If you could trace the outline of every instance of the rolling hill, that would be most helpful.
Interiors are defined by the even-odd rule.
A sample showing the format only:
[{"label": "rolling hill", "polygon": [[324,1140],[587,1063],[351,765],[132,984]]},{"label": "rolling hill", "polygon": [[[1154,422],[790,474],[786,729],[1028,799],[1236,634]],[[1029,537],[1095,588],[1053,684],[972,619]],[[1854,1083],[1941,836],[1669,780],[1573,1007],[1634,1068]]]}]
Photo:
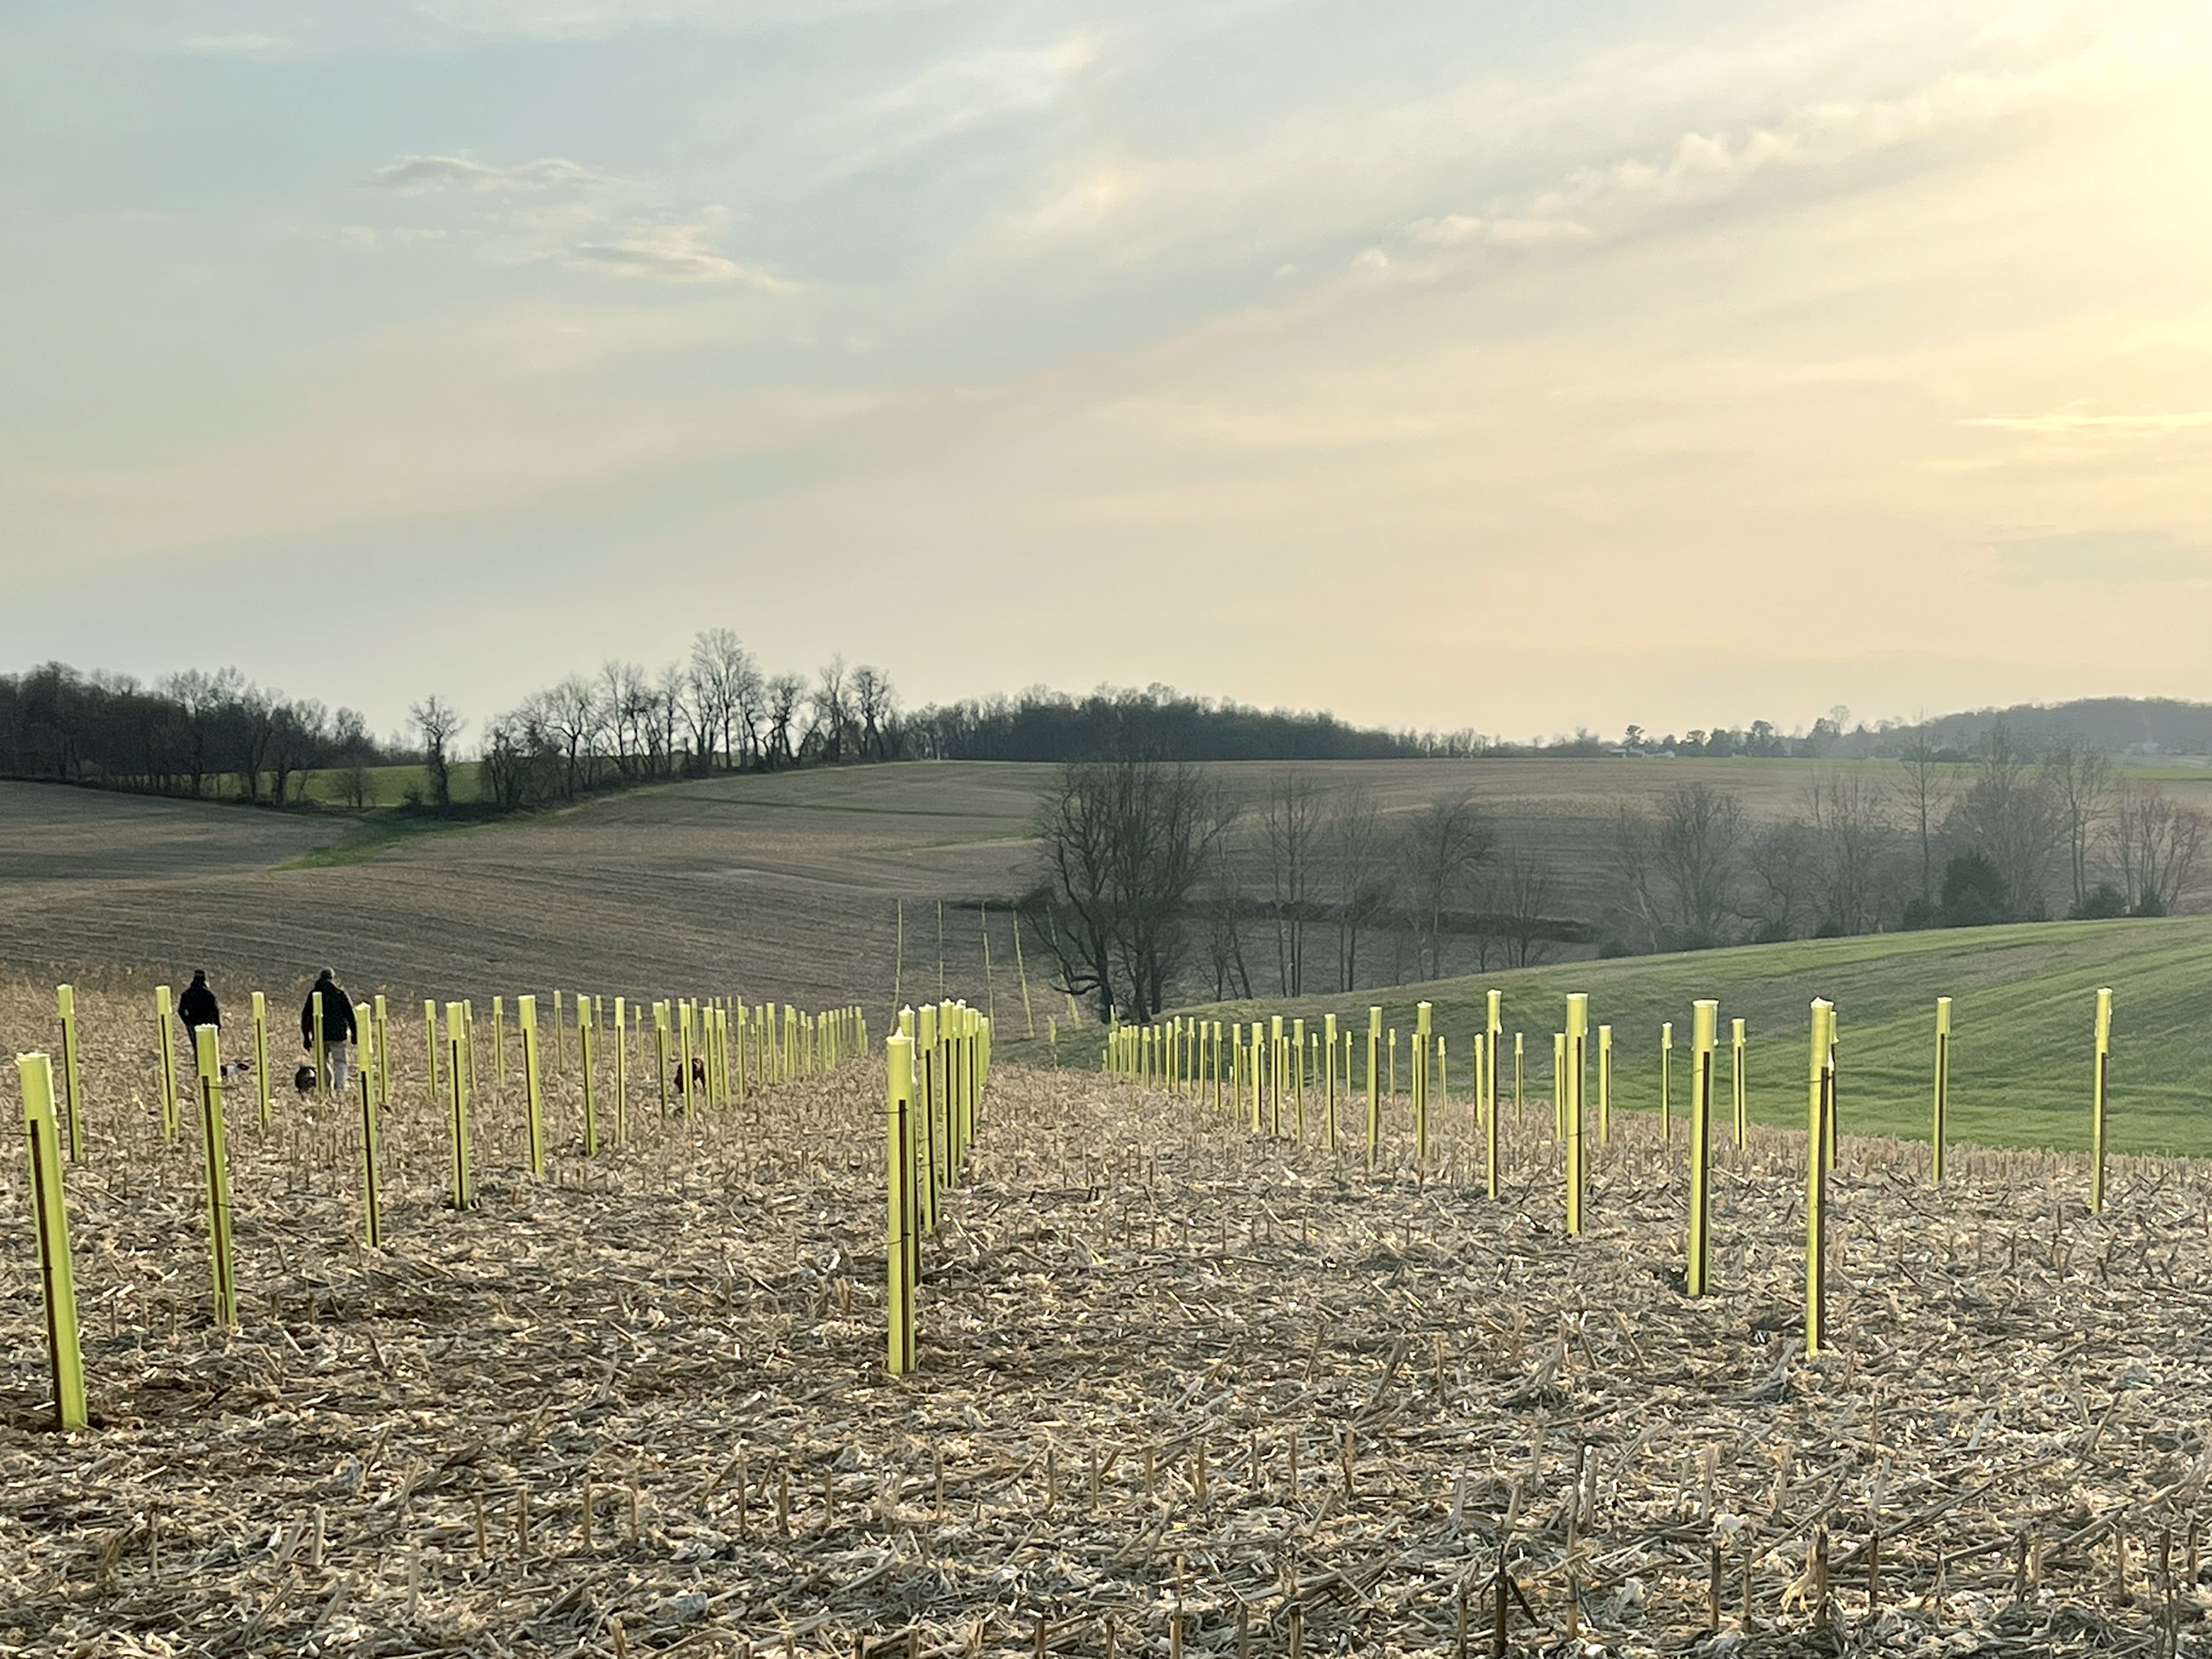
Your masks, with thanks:
[{"label": "rolling hill", "polygon": [[[1840,1120],[1846,1133],[1927,1137],[1929,1125],[1935,998],[1955,999],[1949,1123],[1956,1141],[2082,1150],[2088,1143],[2094,989],[2114,989],[2110,1132],[2115,1151],[2212,1154],[2212,917],[2149,921],[2052,924],[1824,940],[1556,966],[1394,988],[1381,1001],[1387,1023],[1400,1030],[1402,1077],[1416,1002],[1427,999],[1451,1057],[1450,1095],[1464,1103],[1486,989],[1503,991],[1505,1030],[1500,1090],[1511,1099],[1511,1033],[1525,1033],[1525,1108],[1548,1113],[1552,1033],[1561,1026],[1567,992],[1590,994],[1594,1103],[1595,1026],[1613,1025],[1617,1106],[1656,1110],[1660,1023],[1674,1021],[1681,1079],[1694,999],[1719,1000],[1726,1077],[1727,1020],[1747,1020],[1750,1111],[1757,1121],[1802,1128],[1805,1121],[1808,1001],[1822,995],[1838,1005]],[[1361,994],[1279,1002],[1213,1005],[1189,1012],[1226,1019],[1336,1014],[1363,1033],[1374,995]]]}]

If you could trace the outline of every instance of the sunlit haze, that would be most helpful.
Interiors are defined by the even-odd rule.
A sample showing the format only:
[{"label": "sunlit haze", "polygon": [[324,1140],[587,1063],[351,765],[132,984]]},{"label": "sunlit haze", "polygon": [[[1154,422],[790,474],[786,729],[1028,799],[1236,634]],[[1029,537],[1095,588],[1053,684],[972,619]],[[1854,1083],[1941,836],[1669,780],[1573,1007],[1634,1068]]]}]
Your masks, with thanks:
[{"label": "sunlit haze", "polygon": [[2097,693],[2212,697],[2212,13],[2198,0],[2034,3],[1166,5],[433,0],[118,3],[13,3],[0,16],[0,668],[52,658],[140,674],[214,664],[397,724],[410,699],[437,690],[477,720],[573,667],[679,656],[701,626],[734,626],[771,668],[878,662],[910,704],[1027,686],[1154,683],[1377,723],[1535,734],[1808,721],[1840,702],[1863,718]]}]

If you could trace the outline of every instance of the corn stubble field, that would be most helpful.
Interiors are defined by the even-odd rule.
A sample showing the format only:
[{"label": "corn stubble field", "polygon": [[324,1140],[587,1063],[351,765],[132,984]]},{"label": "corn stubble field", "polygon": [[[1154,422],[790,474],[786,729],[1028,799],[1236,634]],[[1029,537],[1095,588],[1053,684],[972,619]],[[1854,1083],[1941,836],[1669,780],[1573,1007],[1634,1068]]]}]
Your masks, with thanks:
[{"label": "corn stubble field", "polygon": [[[1764,1128],[1719,1154],[1713,1295],[1681,1294],[1684,1147],[1628,1114],[1594,1158],[1587,1233],[1565,1237],[1548,1108],[1506,1112],[1503,1198],[1484,1198],[1463,1102],[1429,1170],[1411,1167],[1394,1103],[1382,1167],[1323,1144],[1316,1102],[1305,1140],[1258,1138],[1205,1103],[1071,1069],[995,1067],[969,1172],[926,1247],[918,1372],[884,1375],[883,1070],[878,1055],[694,1118],[662,1121],[649,1071],[634,1077],[630,1145],[582,1158],[574,1063],[550,1087],[559,1134],[548,1180],[527,1176],[518,1090],[486,1085],[475,1107],[480,1209],[447,1211],[445,1116],[426,1096],[420,1046],[395,1039],[395,1103],[385,1118],[386,1249],[362,1249],[349,1112],[286,1096],[265,1133],[240,1090],[230,1111],[240,1327],[212,1329],[197,1141],[162,1138],[141,1001],[85,997],[90,1156],[68,1174],[94,1427],[54,1433],[22,1160],[0,1163],[0,1652],[866,1654],[1493,1651],[1501,1580],[1511,1652],[2196,1652],[2210,1345],[2203,1330],[2212,1192],[2195,1163],[2116,1160],[2107,1213],[2087,1216],[2085,1170],[2062,1154],[1955,1151],[1940,1194],[1927,1188],[1924,1147],[1848,1139],[1832,1194],[1831,1351],[1802,1355],[1803,1136]],[[47,992],[0,992],[0,1030],[18,1048],[46,1037]]]}]

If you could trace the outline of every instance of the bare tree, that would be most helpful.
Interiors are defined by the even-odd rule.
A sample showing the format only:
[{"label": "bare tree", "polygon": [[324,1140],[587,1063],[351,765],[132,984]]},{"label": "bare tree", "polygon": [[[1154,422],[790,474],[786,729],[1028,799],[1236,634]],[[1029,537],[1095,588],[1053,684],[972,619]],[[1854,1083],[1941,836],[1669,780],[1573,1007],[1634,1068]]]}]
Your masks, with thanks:
[{"label": "bare tree", "polygon": [[734,767],[740,759],[735,736],[740,709],[758,696],[760,677],[757,665],[734,631],[723,626],[702,631],[695,637],[691,652],[691,694],[710,733],[717,738],[726,765]]},{"label": "bare tree", "polygon": [[632,775],[637,757],[645,747],[645,732],[650,721],[649,695],[645,672],[639,664],[610,658],[604,663],[599,675],[598,699],[606,716],[606,732],[613,740],[616,769],[625,779]]},{"label": "bare tree", "polygon": [[330,716],[324,704],[311,698],[277,702],[269,760],[273,801],[278,806],[285,805],[292,778],[300,774],[328,748]]},{"label": "bare tree", "polygon": [[487,728],[479,770],[479,798],[489,800],[503,813],[518,810],[526,796],[529,779],[528,756],[524,748],[520,715],[512,711],[493,717]]},{"label": "bare tree", "polygon": [[245,683],[226,709],[232,768],[238,773],[242,798],[251,804],[260,799],[262,781],[275,739],[282,695],[268,692],[255,685]]},{"label": "bare tree", "polygon": [[1910,738],[1900,759],[1901,776],[1895,788],[1908,828],[1916,838],[1920,859],[1920,899],[1923,906],[1932,905],[1935,898],[1934,838],[1941,827],[1949,795],[1949,779],[1937,757],[1936,747],[1924,721]]},{"label": "bare tree", "polygon": [[1216,1000],[1250,999],[1253,995],[1250,975],[1243,946],[1243,918],[1246,907],[1238,864],[1229,834],[1216,836],[1206,861],[1208,879],[1200,906],[1205,922],[1207,967]]},{"label": "bare tree", "polygon": [[1884,894],[1891,887],[1884,874],[1892,862],[1892,833],[1878,788],[1856,771],[1814,777],[1806,791],[1807,816],[1815,837],[1824,925],[1848,935],[1872,932],[1879,925]]},{"label": "bare tree", "polygon": [[1033,923],[1055,954],[1063,990],[1096,999],[1102,1020],[1148,1020],[1162,1007],[1187,950],[1187,923],[1196,888],[1230,817],[1220,798],[1194,767],[1149,760],[1120,760],[1064,766],[1039,809],[1036,829],[1044,853],[1043,879],[1023,900]]},{"label": "bare tree", "polygon": [[770,720],[772,707],[766,680],[755,672],[740,684],[737,708],[738,722],[743,733],[743,753],[746,760],[754,766],[766,766],[766,746],[761,728]]},{"label": "bare tree", "polygon": [[851,689],[855,714],[859,728],[859,739],[867,758],[880,760],[890,758],[892,733],[896,718],[896,694],[889,676],[874,665],[861,664],[852,671]]},{"label": "bare tree", "polygon": [[1751,836],[1747,862],[1755,884],[1751,901],[1751,913],[1759,942],[1775,942],[1799,936],[1815,908],[1820,887],[1818,838],[1812,826],[1800,820],[1784,819],[1764,825]]},{"label": "bare tree", "polygon": [[1433,801],[1414,816],[1403,830],[1403,875],[1416,952],[1415,974],[1431,979],[1443,976],[1442,948],[1449,911],[1471,900],[1474,878],[1497,843],[1495,826],[1468,795],[1463,794]]},{"label": "bare tree", "polygon": [[233,667],[211,673],[195,669],[166,676],[157,683],[157,690],[176,705],[181,723],[182,772],[190,780],[190,794],[196,798],[203,793],[207,773],[217,769],[214,754],[216,739],[225,711],[244,693],[244,677]]},{"label": "bare tree", "polygon": [[544,716],[564,755],[564,795],[573,800],[581,787],[587,787],[595,781],[596,753],[607,716],[590,682],[572,673],[545,693]]},{"label": "bare tree", "polygon": [[799,708],[806,696],[804,683],[796,674],[780,674],[767,682],[765,690],[765,716],[767,725],[766,762],[770,766],[796,760],[792,741],[792,730]]},{"label": "bare tree", "polygon": [[2103,752],[2068,741],[2048,750],[2044,761],[2044,776],[2059,815],[2074,906],[2079,908],[2088,897],[2092,855],[2103,832],[2112,791],[2112,766]]},{"label": "bare tree", "polygon": [[1306,926],[1324,821],[1324,796],[1311,774],[1300,770],[1280,773],[1269,782],[1261,809],[1261,843],[1267,867],[1271,914],[1275,937],[1278,991],[1283,995],[1302,995]]},{"label": "bare tree", "polygon": [[1643,928],[1646,951],[1658,950],[1662,922],[1656,893],[1656,827],[1649,817],[1631,803],[1624,801],[1615,804],[1611,825],[1616,874],[1622,888],[1624,906]]},{"label": "bare tree", "polygon": [[680,670],[681,682],[677,696],[695,769],[703,772],[711,771],[721,748],[723,728],[719,709],[712,691],[702,679],[696,661]]},{"label": "bare tree", "polygon": [[1974,782],[1954,806],[1948,823],[1958,838],[1986,856],[2001,877],[2012,913],[2021,919],[2037,919],[2045,913],[2047,876],[2063,830],[2050,785],[2015,744],[2006,723],[1999,721],[1986,734],[1975,758]]},{"label": "bare tree", "polygon": [[1740,798],[1701,781],[1677,786],[1662,798],[1653,841],[1653,861],[1671,891],[1674,919],[1688,945],[1697,948],[1719,942],[1728,917],[1732,914],[1745,820]]},{"label": "bare tree", "polygon": [[1503,875],[1496,889],[1499,898],[1500,927],[1505,940],[1508,967],[1523,968],[1539,965],[1548,953],[1549,944],[1545,927],[1545,913],[1554,899],[1554,884],[1548,863],[1537,855],[1524,849],[1516,849],[1504,861]]},{"label": "bare tree", "polygon": [[439,813],[449,811],[452,805],[449,757],[452,746],[466,723],[456,711],[438,695],[434,694],[410,708],[410,719],[423,741],[431,805]]},{"label": "bare tree", "polygon": [[845,660],[837,655],[818,671],[816,683],[808,701],[812,718],[807,741],[821,759],[834,764],[843,758],[846,735],[852,723],[851,697]]},{"label": "bare tree", "polygon": [[1362,933],[1386,913],[1389,892],[1388,855],[1377,809],[1363,785],[1356,783],[1339,796],[1327,822],[1326,837],[1335,891],[1335,910],[1338,924],[1338,989],[1357,989],[1358,952]]},{"label": "bare tree", "polygon": [[[672,660],[665,664],[651,683],[647,698],[650,722],[646,744],[649,763],[655,762],[660,774],[672,776],[677,769],[679,729],[687,697],[687,673],[682,662]],[[657,768],[649,764],[649,772]]]},{"label": "bare tree", "polygon": [[2114,790],[2113,837],[2121,881],[2130,907],[2139,914],[2168,914],[2178,906],[2203,851],[2208,822],[2202,812],[2177,805],[2156,782],[2138,782],[2122,774]]},{"label": "bare tree", "polygon": [[369,806],[373,791],[372,780],[366,767],[357,761],[339,770],[335,781],[335,792],[339,804],[357,810]]}]

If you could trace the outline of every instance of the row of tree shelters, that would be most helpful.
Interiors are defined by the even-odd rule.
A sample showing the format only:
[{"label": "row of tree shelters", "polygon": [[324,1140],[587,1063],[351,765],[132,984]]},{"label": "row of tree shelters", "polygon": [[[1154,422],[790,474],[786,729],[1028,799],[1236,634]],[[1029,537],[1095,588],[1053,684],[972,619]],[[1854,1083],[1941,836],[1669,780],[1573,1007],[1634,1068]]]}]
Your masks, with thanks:
[{"label": "row of tree shelters", "polygon": [[[665,999],[648,1003],[580,994],[569,1004],[555,991],[543,1028],[535,995],[516,998],[511,1051],[505,996],[492,999],[489,1054],[478,1034],[472,1001],[423,1002],[424,1084],[416,1100],[395,1100],[391,1060],[398,1042],[385,995],[353,1006],[359,1058],[348,1090],[363,1245],[386,1248],[378,1141],[385,1115],[409,1108],[442,1116],[448,1131],[451,1208],[475,1208],[474,1114],[486,1077],[496,1103],[526,1117],[529,1173],[543,1180],[553,1077],[575,1077],[580,1149],[587,1159],[629,1143],[639,1078],[631,1056],[654,1055],[660,1119],[728,1108],[781,1085],[826,1074],[868,1050],[867,1020],[856,1006],[812,1012],[736,998]],[[81,1428],[90,1422],[68,1223],[65,1167],[89,1158],[88,1115],[75,988],[58,987],[59,1052],[18,1056],[49,1355],[58,1426]],[[250,1065],[226,1065],[219,1027],[199,1024],[180,1078],[169,988],[155,992],[156,1090],[164,1135],[173,1141],[191,1122],[201,1150],[213,1321],[222,1329],[237,1325],[240,1300],[232,1264],[228,1141],[231,1087],[250,1073],[264,1130],[276,1114],[264,993],[253,993]],[[328,1100],[334,1078],[324,1050],[338,1039],[315,1017],[310,1040],[315,1063],[302,1093]]]},{"label": "row of tree shelters", "polygon": [[[1327,1013],[1317,1020],[1274,1014],[1246,1021],[1186,1016],[1109,1027],[1101,1051],[1101,1069],[1119,1080],[1192,1100],[1260,1135],[1340,1151],[1341,1111],[1363,1098],[1366,1166],[1375,1168],[1389,1118],[1398,1103],[1398,1030],[1386,1029],[1381,1006],[1370,1006],[1363,1034]],[[1612,1027],[1591,1024],[1587,994],[1568,994],[1562,1023],[1554,1037],[1552,1138],[1561,1150],[1560,1222],[1569,1236],[1585,1230],[1592,1160],[1612,1142]],[[1827,1185],[1838,1166],[1842,1135],[1837,1096],[1839,1020],[1834,1003],[1816,998],[1808,1006],[1805,1298],[1806,1351],[1821,1352],[1826,1314]],[[1686,1087],[1689,1140],[1683,1284],[1689,1297],[1708,1291],[1719,1027],[1717,1000],[1694,1001]],[[1471,1036],[1468,1110],[1482,1147],[1485,1193],[1501,1198],[1503,996],[1486,993],[1484,1027]],[[1427,1001],[1418,1003],[1409,1046],[1410,1111],[1405,1116],[1417,1170],[1433,1166],[1436,1116],[1448,1093],[1448,1049]],[[2096,991],[2089,1089],[2091,1211],[2104,1208],[2113,992]],[[1955,1000],[1943,996],[1934,1007],[1929,1181],[1943,1182]],[[1659,1117],[1662,1139],[1671,1142],[1675,1102],[1673,1022],[1661,1029]],[[1746,1131],[1744,1020],[1732,1021],[1733,1140],[1742,1147]],[[1523,1033],[1513,1033],[1512,1101],[1521,1122]]]},{"label": "row of tree shelters", "polygon": [[988,1016],[957,1000],[900,1009],[897,1031],[887,1042],[886,1122],[887,1370],[895,1376],[911,1373],[918,1364],[917,1338],[925,1243],[937,1233],[944,1193],[963,1178],[990,1071],[992,1023]]}]

